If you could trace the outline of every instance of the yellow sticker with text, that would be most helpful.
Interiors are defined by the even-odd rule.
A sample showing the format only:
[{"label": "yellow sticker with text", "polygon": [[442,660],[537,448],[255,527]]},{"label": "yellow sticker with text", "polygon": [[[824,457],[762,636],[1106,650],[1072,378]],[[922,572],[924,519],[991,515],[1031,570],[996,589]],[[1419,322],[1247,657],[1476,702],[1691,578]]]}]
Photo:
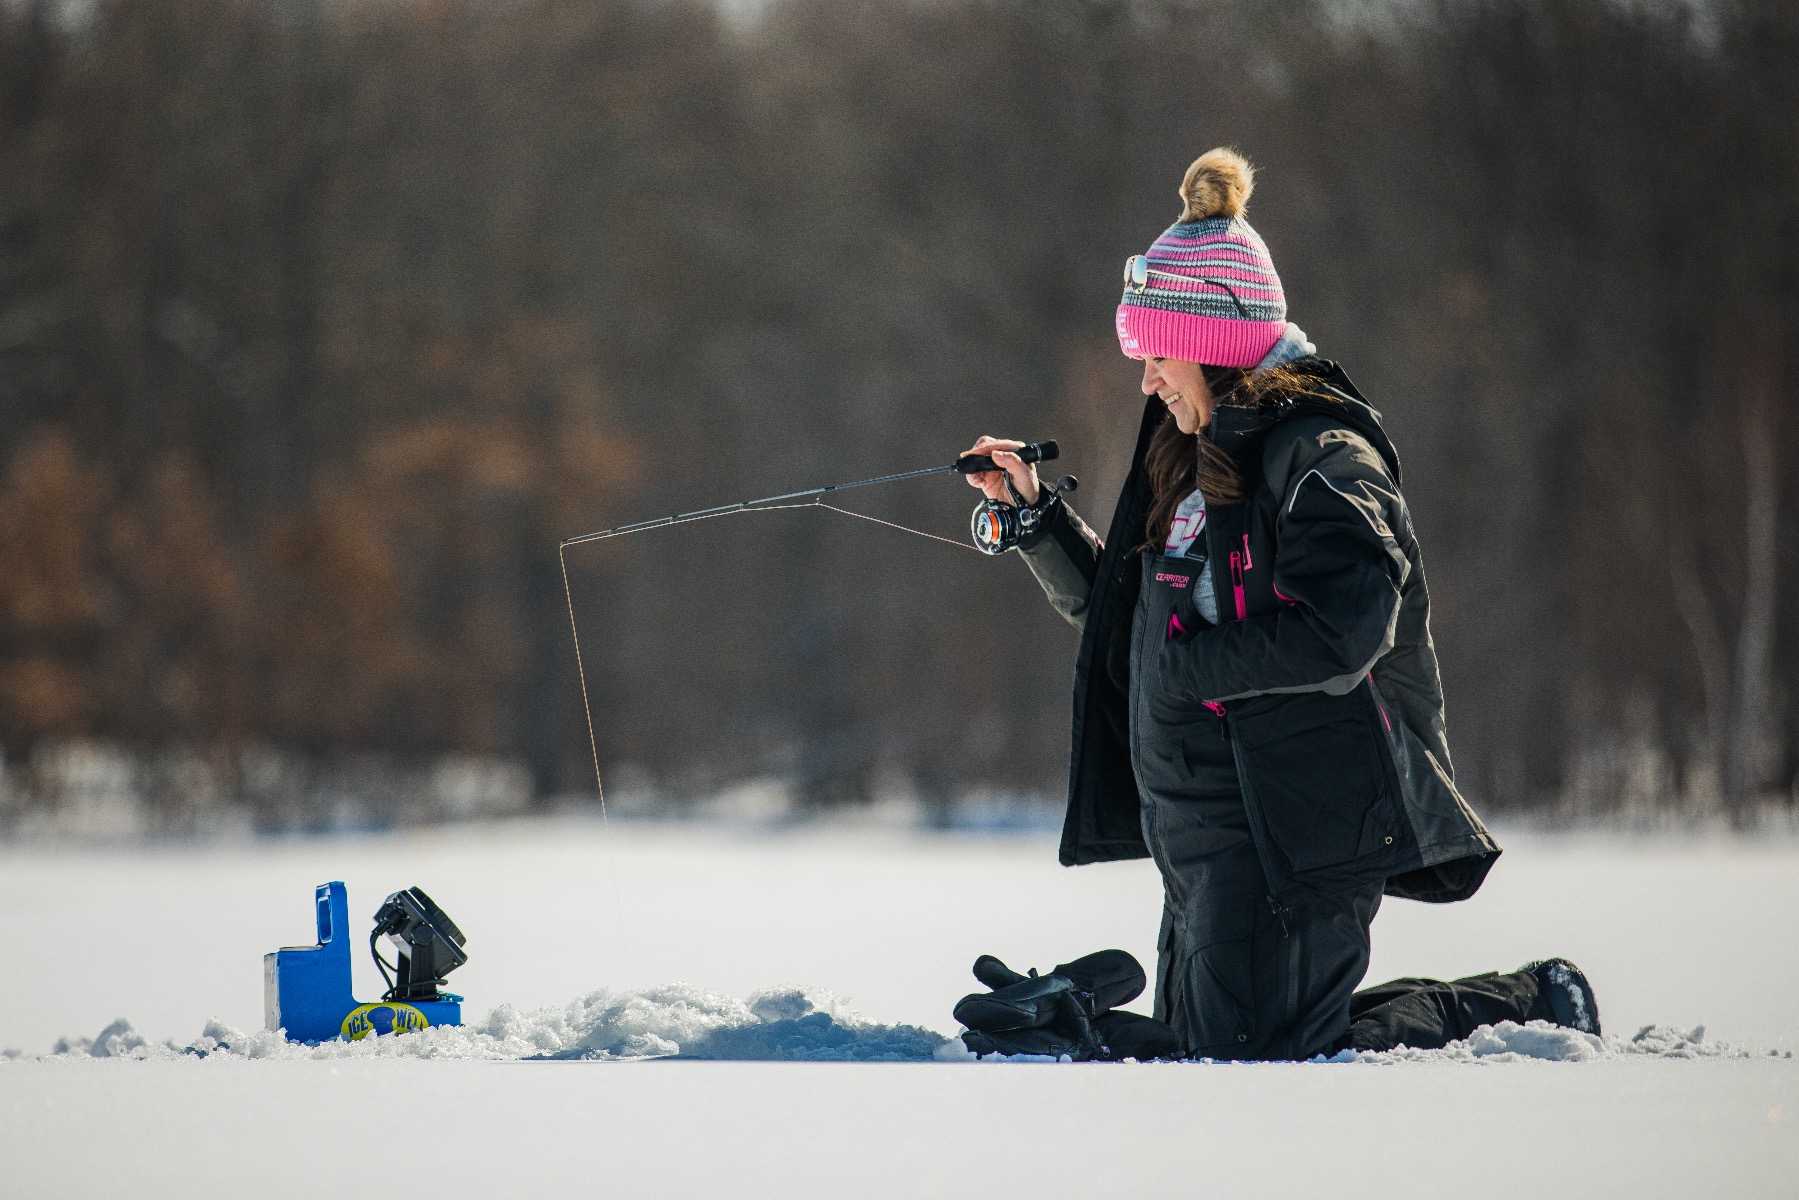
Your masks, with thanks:
[{"label": "yellow sticker with text", "polygon": [[382,1002],[362,1005],[349,1012],[342,1024],[342,1035],[349,1040],[359,1040],[372,1033],[377,1034],[416,1032],[429,1027],[429,1021],[419,1009],[408,1004],[393,1002]]}]

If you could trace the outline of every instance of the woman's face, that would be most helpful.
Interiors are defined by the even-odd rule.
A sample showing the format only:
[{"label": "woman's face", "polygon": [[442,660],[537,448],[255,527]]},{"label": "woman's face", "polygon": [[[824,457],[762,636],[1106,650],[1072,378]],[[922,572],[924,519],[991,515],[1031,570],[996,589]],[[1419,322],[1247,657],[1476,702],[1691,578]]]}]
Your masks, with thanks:
[{"label": "woman's face", "polygon": [[1195,434],[1208,425],[1212,414],[1214,401],[1200,364],[1172,358],[1145,358],[1142,390],[1145,395],[1157,395],[1164,402],[1183,434]]}]

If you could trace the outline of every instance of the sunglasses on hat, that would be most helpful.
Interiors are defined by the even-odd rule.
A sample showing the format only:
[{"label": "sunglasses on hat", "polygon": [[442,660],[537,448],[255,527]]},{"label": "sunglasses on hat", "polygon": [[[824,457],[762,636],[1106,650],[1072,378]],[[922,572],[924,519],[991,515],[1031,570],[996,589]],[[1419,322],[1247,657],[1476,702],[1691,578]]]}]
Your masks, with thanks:
[{"label": "sunglasses on hat", "polygon": [[1197,282],[1208,284],[1225,290],[1232,300],[1240,315],[1245,319],[1250,319],[1250,315],[1234,290],[1230,285],[1220,280],[1159,270],[1150,267],[1148,258],[1143,255],[1133,255],[1125,262],[1124,281],[1128,287],[1139,293],[1146,291],[1151,275],[1188,283]]}]

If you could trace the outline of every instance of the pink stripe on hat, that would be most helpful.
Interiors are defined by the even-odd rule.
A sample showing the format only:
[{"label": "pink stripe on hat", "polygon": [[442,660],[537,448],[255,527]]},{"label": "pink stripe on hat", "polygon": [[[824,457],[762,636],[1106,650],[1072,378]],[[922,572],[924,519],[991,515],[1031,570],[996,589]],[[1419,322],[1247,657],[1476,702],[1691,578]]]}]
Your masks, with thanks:
[{"label": "pink stripe on hat", "polygon": [[1123,304],[1117,308],[1116,325],[1123,353],[1132,358],[1170,358],[1224,367],[1252,368],[1265,357],[1286,330],[1286,321],[1253,321],[1215,317]]}]

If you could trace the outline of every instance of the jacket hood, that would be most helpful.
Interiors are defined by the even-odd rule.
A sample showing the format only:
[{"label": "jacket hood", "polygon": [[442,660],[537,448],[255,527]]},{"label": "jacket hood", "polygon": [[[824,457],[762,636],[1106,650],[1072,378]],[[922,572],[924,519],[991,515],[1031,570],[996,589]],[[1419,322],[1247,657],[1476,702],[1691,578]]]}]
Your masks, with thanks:
[{"label": "jacket hood", "polygon": [[1323,415],[1361,435],[1380,453],[1396,484],[1403,484],[1397,451],[1384,429],[1380,413],[1367,402],[1337,363],[1311,354],[1288,363],[1288,369],[1317,384],[1322,395],[1301,394],[1286,396],[1276,403],[1252,408],[1227,405],[1218,406],[1213,415],[1212,436],[1220,446],[1235,455],[1252,439],[1285,420],[1304,415]]}]

